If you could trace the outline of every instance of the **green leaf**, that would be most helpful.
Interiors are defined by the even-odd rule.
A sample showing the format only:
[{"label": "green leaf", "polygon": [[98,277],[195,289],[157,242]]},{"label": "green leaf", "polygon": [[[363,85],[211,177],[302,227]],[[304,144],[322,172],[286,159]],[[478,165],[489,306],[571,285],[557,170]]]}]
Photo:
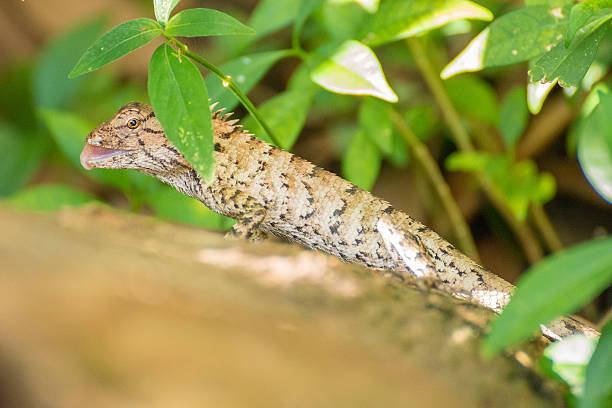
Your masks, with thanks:
[{"label": "green leaf", "polygon": [[548,173],[538,174],[537,168],[533,162],[527,160],[515,163],[506,155],[498,155],[481,152],[455,152],[446,159],[446,169],[453,171],[483,172],[492,180],[499,192],[503,194],[505,200],[517,217],[523,221],[526,217],[529,203],[533,202],[542,204],[554,197],[556,186],[554,178]]},{"label": "green leaf", "polygon": [[[258,110],[278,140],[282,149],[287,150],[291,149],[304,125],[309,109],[311,105],[314,92],[301,89],[294,89],[283,92],[268,100],[257,108]],[[265,131],[250,115],[244,122],[244,127],[261,139],[269,143],[272,143]]]},{"label": "green leaf", "polygon": [[480,70],[484,68],[511,64],[531,59],[545,52],[549,51],[562,39],[567,27],[567,21],[563,9],[558,7],[552,8],[545,6],[532,6],[513,11],[498,18],[472,40],[465,49],[444,68],[441,74],[441,78],[448,78],[459,73]]},{"label": "green leaf", "polygon": [[51,41],[46,47],[34,69],[32,80],[32,89],[35,106],[46,108],[61,108],[69,106],[79,91],[86,83],[85,78],[69,80],[67,75],[77,62],[82,54],[100,34],[104,24],[104,18],[96,18],[69,30]]},{"label": "green leaf", "polygon": [[40,141],[29,137],[9,122],[0,120],[0,152],[2,152],[2,158],[0,161],[0,198],[9,195],[25,185],[29,181],[40,166],[43,153],[43,149],[47,146],[41,145]]},{"label": "green leaf", "polygon": [[419,35],[453,21],[470,18],[489,21],[493,19],[493,14],[484,7],[470,1],[460,0],[387,0],[382,3],[377,13],[373,16],[372,20],[365,28],[364,42],[373,46],[400,39]]},{"label": "green leaf", "polygon": [[359,122],[361,130],[385,155],[390,155],[393,147],[393,128],[390,117],[390,105],[386,102],[378,100],[374,98],[365,98],[360,106],[359,115]]},{"label": "green leaf", "polygon": [[49,109],[40,109],[39,114],[47,126],[53,138],[60,149],[69,160],[75,168],[81,169],[80,158],[80,154],[84,146],[84,141],[86,136],[95,126],[72,113]]},{"label": "green leaf", "polygon": [[405,113],[404,117],[408,125],[417,138],[422,141],[428,140],[434,132],[436,132],[439,126],[439,120],[431,105],[419,105],[411,108]]},{"label": "green leaf", "polygon": [[290,24],[295,19],[302,0],[264,0],[258,3],[249,20],[249,26],[256,30],[256,35],[250,39],[260,38],[268,34],[278,30]]},{"label": "green leaf", "polygon": [[582,395],[585,379],[586,369],[597,343],[597,341],[582,334],[576,334],[564,338],[548,346],[544,351],[540,366],[550,373],[550,377],[555,379],[559,377],[569,385],[571,392],[575,395]]},{"label": "green leaf", "polygon": [[467,75],[446,80],[444,84],[453,105],[456,106],[460,113],[481,120],[494,126],[498,125],[499,111],[496,92],[489,83],[475,75]]},{"label": "green leaf", "polygon": [[147,197],[147,202],[155,211],[160,218],[194,226],[209,229],[223,231],[228,230],[236,221],[223,216],[212,211],[200,202],[182,194],[174,188],[165,185],[164,187],[156,190]]},{"label": "green leaf", "polygon": [[322,7],[320,15],[322,24],[329,36],[331,41],[340,43],[349,39],[357,38],[363,27],[365,22],[369,20],[370,16],[360,5],[355,2],[350,1],[346,2],[330,1],[326,1]]},{"label": "green leaf", "polygon": [[406,141],[405,141],[404,137],[397,132],[393,132],[392,139],[392,146],[390,154],[387,157],[390,162],[396,167],[401,168],[405,167],[410,161],[410,151]]},{"label": "green leaf", "polygon": [[311,72],[311,80],[328,90],[336,93],[362,95],[370,95],[391,102],[397,102],[398,97],[388,85],[377,57],[371,49],[358,41],[350,40],[343,43],[333,55],[324,61]]},{"label": "green leaf", "polygon": [[612,406],[612,374],[610,376],[612,364],[612,321],[609,321],[603,328],[601,332],[601,336],[586,371],[586,382],[584,388],[583,398],[580,401],[579,408],[589,408],[608,407]]},{"label": "green leaf", "polygon": [[55,184],[46,184],[33,187],[19,192],[11,196],[3,202],[9,205],[9,206],[23,210],[44,212],[49,211],[55,211],[67,206],[80,206],[92,202],[97,201],[92,195],[65,185]]},{"label": "green leaf", "polygon": [[163,25],[167,23],[170,15],[172,11],[176,6],[180,0],[154,0],[154,10],[157,21]]},{"label": "green leaf", "polygon": [[529,116],[527,106],[527,98],[526,91],[524,86],[515,86],[504,98],[501,105],[499,117],[499,125],[501,133],[507,149],[513,149],[526,127]]},{"label": "green leaf", "polygon": [[178,55],[176,51],[166,43],[159,46],[154,53],[150,62],[148,84],[149,95],[156,115],[169,139],[193,166],[202,177],[205,183],[210,183],[214,177],[215,165],[213,154],[213,139],[212,118],[209,106],[207,90],[199,70],[187,57]]},{"label": "green leaf", "polygon": [[312,13],[323,4],[325,0],[301,0],[296,17],[293,31],[294,41],[298,41],[297,40],[305,22]]},{"label": "green leaf", "polygon": [[597,91],[599,96],[599,103],[581,125],[579,131],[577,143],[578,160],[586,177],[591,185],[600,196],[610,203],[612,203],[612,120],[612,94],[600,91]]},{"label": "green leaf", "polygon": [[370,13],[375,13],[378,9],[380,1],[381,0],[352,0],[357,3],[365,10]]},{"label": "green leaf", "polygon": [[342,160],[342,173],[346,179],[360,187],[367,190],[371,189],[375,182],[379,173],[382,160],[380,152],[374,143],[372,143],[366,135],[362,131],[358,131],[353,138]]},{"label": "green leaf", "polygon": [[234,18],[222,12],[216,10],[203,8],[194,8],[181,11],[170,19],[165,30],[166,34],[173,36],[191,37],[206,36],[238,35],[253,34],[256,32]]},{"label": "green leaf", "polygon": [[577,37],[567,49],[562,41],[553,48],[553,49],[536,60],[532,65],[529,72],[530,82],[549,81],[557,80],[560,86],[565,87],[578,87],[596,56],[599,44],[609,26],[605,25],[600,27],[588,35]]},{"label": "green leaf", "polygon": [[[280,59],[289,55],[290,51],[271,51],[241,56],[220,66],[219,69],[227,75],[231,76],[233,81],[244,94],[248,93],[270,68],[273,65]],[[205,81],[209,93],[210,101],[213,103],[218,102],[217,108],[225,108],[230,111],[238,104],[238,100],[235,96],[223,83],[215,74],[209,74]]]},{"label": "green leaf", "polygon": [[493,354],[532,335],[539,325],[548,323],[555,317],[573,312],[591,300],[612,283],[612,237],[592,240],[572,247],[560,253],[550,256],[529,269],[519,281],[511,300],[502,313],[494,322],[492,328],[483,345],[483,350],[488,354]]},{"label": "green leaf", "polygon": [[161,26],[156,21],[146,18],[140,18],[125,22],[113,28],[96,41],[86,50],[70,73],[68,77],[73,78],[86,73],[94,71],[104,66],[145,45],[160,35],[162,31]]},{"label": "green leaf", "polygon": [[608,14],[612,13],[612,10],[605,10],[607,8],[612,9],[612,0],[588,0],[574,5],[570,12],[568,32],[567,33],[565,43],[566,47],[569,46],[580,29],[584,27],[587,23],[597,12],[604,11],[604,14]]},{"label": "green leaf", "polygon": [[562,8],[567,6],[573,4],[574,0],[524,0],[525,7],[526,6],[530,6],[545,5],[551,7],[562,7]]}]

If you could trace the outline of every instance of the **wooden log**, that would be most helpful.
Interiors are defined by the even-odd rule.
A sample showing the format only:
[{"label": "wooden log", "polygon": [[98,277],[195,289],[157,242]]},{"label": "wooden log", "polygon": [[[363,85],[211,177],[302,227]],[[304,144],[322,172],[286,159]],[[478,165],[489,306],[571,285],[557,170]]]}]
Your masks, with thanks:
[{"label": "wooden log", "polygon": [[[412,407],[542,407],[563,405],[560,387],[540,378],[512,358],[501,356],[485,362],[479,355],[478,344],[491,313],[435,293],[426,293],[394,284],[365,270],[295,246],[272,242],[254,244],[224,239],[221,235],[94,206],[78,210],[68,209],[52,214],[22,213],[0,208],[0,406],[97,407],[120,406],[179,407]],[[529,362],[528,354],[522,352],[523,362]]]}]

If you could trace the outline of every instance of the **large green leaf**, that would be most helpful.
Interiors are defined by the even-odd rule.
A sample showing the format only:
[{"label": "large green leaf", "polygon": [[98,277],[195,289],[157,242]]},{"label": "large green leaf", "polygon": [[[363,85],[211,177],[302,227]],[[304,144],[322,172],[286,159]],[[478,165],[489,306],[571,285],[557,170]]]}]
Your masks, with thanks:
[{"label": "large green leaf", "polygon": [[224,13],[217,10],[202,8],[194,8],[182,11],[171,18],[167,25],[165,30],[167,35],[188,37],[205,36],[239,35],[254,34],[254,30],[246,26],[234,18]]},{"label": "large green leaf", "polygon": [[361,95],[370,95],[391,102],[397,102],[398,98],[388,84],[376,55],[369,47],[357,41],[350,40],[343,43],[331,57],[325,60],[311,72],[311,79],[324,88],[337,93]]},{"label": "large green leaf", "polygon": [[371,189],[377,179],[382,161],[381,153],[374,143],[370,141],[368,137],[362,131],[358,131],[353,138],[342,160],[342,173],[345,178],[360,187],[367,190]]},{"label": "large green leaf", "polygon": [[579,404],[579,408],[591,408],[608,407],[612,406],[612,377],[611,373],[612,361],[612,321],[609,321],[603,328],[601,332],[601,336],[586,371],[586,381],[583,396]]},{"label": "large green leaf", "polygon": [[520,280],[510,302],[499,317],[494,321],[493,326],[483,345],[484,351],[490,355],[531,336],[538,328],[540,324],[546,324],[557,316],[574,312],[597,295],[612,283],[612,236],[586,242],[549,257],[530,268]]},{"label": "large green leaf", "polygon": [[527,98],[526,91],[524,86],[515,86],[504,98],[501,105],[499,116],[499,126],[506,148],[513,149],[526,127],[529,116],[527,105]]},{"label": "large green leaf", "polygon": [[[564,42],[559,42],[553,49],[536,60],[532,65],[529,72],[530,82],[549,81],[557,80],[560,86],[565,87],[578,87],[582,79],[588,70],[596,56],[599,45],[608,27],[603,23],[598,28],[587,35],[578,36],[567,49]],[[609,17],[612,18],[612,12]]]},{"label": "large green leaf", "polygon": [[153,0],[154,6],[154,11],[157,21],[163,25],[167,23],[170,15],[172,11],[176,6],[180,0]]},{"label": "large green leaf", "polygon": [[156,49],[151,59],[149,71],[148,86],[149,95],[156,115],[169,139],[196,169],[206,183],[211,182],[214,176],[215,168],[213,153],[213,137],[212,120],[206,87],[199,70],[186,56],[180,56],[169,44],[163,44]]},{"label": "large green leaf", "polygon": [[448,78],[459,73],[470,71],[476,71],[489,67],[506,65],[528,60],[552,49],[563,37],[567,28],[567,19],[564,10],[558,7],[552,8],[545,6],[530,6],[508,13],[498,18],[472,40],[467,47],[444,68],[441,74],[442,78]]},{"label": "large green leaf", "polygon": [[32,79],[32,89],[35,106],[45,108],[65,108],[73,101],[78,92],[85,84],[86,78],[68,79],[68,75],[83,53],[98,37],[104,25],[104,19],[96,18],[69,30],[69,31],[52,40],[44,50],[38,62],[34,68]]},{"label": "large green leaf", "polygon": [[223,231],[231,228],[235,221],[214,212],[209,209],[200,202],[182,194],[175,189],[169,186],[164,186],[147,196],[147,201],[160,218],[203,228]]},{"label": "large green leaf", "polygon": [[78,190],[66,185],[54,184],[46,184],[33,187],[19,192],[9,197],[4,202],[13,207],[24,210],[35,211],[55,211],[67,206],[80,206],[97,200],[91,195],[85,192]]},{"label": "large green leaf", "polygon": [[[281,50],[245,55],[232,60],[224,64],[219,67],[222,72],[230,76],[239,89],[246,95],[268,70],[273,65],[280,59],[288,55],[290,52]],[[238,100],[232,92],[223,83],[215,74],[209,74],[205,81],[208,90],[211,103],[218,103],[217,107],[231,110],[238,104]]]},{"label": "large green leaf", "polygon": [[594,91],[598,93],[599,99],[599,103],[593,110],[589,116],[584,120],[580,126],[577,143],[577,147],[578,159],[585,175],[594,189],[606,200],[612,204],[612,94],[601,91]]},{"label": "large green leaf", "polygon": [[470,1],[462,0],[387,0],[382,3],[376,14],[372,17],[372,21],[364,27],[364,42],[373,46],[400,39],[419,35],[453,21],[470,18],[489,21],[493,19],[493,14],[484,7]]},{"label": "large green leaf", "polygon": [[86,50],[70,73],[69,77],[73,78],[86,73],[94,71],[109,63],[114,61],[131,52],[145,45],[160,35],[162,31],[161,26],[156,21],[146,18],[140,18],[125,22],[113,28],[96,41]]},{"label": "large green leaf", "polygon": [[[311,105],[314,92],[302,89],[292,89],[279,94],[260,105],[258,110],[280,143],[280,147],[286,150],[290,150],[295,142],[305,122],[309,109]],[[266,132],[250,115],[244,122],[244,127],[263,140],[272,143]]]}]

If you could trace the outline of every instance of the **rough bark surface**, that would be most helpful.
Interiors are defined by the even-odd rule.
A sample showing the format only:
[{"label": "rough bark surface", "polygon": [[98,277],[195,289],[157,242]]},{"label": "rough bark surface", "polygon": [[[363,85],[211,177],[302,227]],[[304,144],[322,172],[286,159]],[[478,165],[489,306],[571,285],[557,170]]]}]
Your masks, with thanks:
[{"label": "rough bark surface", "polygon": [[[0,398],[0,406],[95,407],[118,406],[312,407],[367,406],[404,407],[541,407],[562,405],[561,390],[506,356],[483,362],[478,353],[478,344],[490,312],[436,293],[425,293],[389,282],[362,268],[342,262],[329,256],[274,242],[255,244],[224,239],[222,235],[159,222],[98,207],[64,211],[54,214],[17,213],[0,207]],[[528,353],[520,352],[522,362],[529,362]]]}]

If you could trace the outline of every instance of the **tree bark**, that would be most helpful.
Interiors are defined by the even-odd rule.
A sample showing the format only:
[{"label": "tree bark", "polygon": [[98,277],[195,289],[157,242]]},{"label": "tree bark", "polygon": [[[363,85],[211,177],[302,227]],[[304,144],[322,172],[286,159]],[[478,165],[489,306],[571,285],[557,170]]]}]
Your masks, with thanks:
[{"label": "tree bark", "polygon": [[[378,277],[364,269],[291,245],[273,242],[254,244],[224,239],[220,234],[155,221],[149,218],[93,206],[78,210],[68,209],[52,214],[21,213],[0,207],[0,406],[97,407],[119,406],[180,407],[340,407],[344,406],[411,407],[542,407],[563,405],[561,387],[540,378],[509,355],[483,361],[477,348],[490,312],[432,292],[421,292]],[[529,353],[520,353],[522,362],[529,365]]]}]

